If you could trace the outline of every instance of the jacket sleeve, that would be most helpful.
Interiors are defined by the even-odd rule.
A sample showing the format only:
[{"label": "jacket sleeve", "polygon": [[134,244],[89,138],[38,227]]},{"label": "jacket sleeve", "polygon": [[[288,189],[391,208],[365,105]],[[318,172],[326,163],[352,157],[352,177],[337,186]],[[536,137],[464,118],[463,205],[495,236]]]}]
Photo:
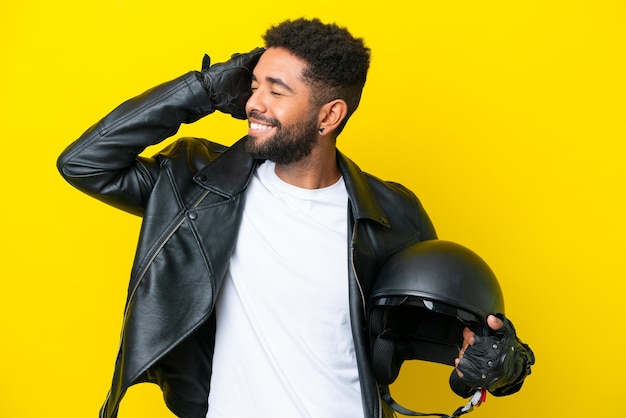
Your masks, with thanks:
[{"label": "jacket sleeve", "polygon": [[134,214],[141,216],[159,173],[159,160],[138,156],[146,147],[156,144],[175,134],[182,123],[191,123],[214,111],[210,103],[210,99],[196,76],[197,72],[192,71],[178,78],[160,85],[123,103],[97,123],[88,129],[81,137],[71,144],[62,152],[57,161],[57,167],[62,176],[72,185],[87,194],[113,206]]}]

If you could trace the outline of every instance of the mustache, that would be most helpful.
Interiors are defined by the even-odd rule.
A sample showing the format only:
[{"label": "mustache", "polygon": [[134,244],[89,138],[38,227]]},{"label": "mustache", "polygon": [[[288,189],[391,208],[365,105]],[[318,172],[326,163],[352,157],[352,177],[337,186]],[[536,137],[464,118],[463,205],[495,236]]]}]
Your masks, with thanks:
[{"label": "mustache", "polygon": [[268,118],[254,111],[252,111],[247,114],[248,119],[253,118],[259,121],[269,124],[274,125],[277,127],[281,127],[281,123],[277,120],[276,119]]}]

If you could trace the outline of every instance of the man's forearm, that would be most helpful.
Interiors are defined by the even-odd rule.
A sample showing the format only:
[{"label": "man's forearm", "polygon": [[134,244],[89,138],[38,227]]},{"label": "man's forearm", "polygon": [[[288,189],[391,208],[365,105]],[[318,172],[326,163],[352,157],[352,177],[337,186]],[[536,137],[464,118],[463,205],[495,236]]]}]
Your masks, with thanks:
[{"label": "man's forearm", "polygon": [[214,111],[211,102],[197,76],[197,72],[190,72],[178,78],[160,85],[123,103],[89,129],[78,139],[65,149],[58,159],[57,166],[63,177],[76,188],[92,196],[117,206],[114,201],[119,198],[129,200],[130,204],[140,204],[148,195],[158,171],[157,163],[149,159],[136,157],[147,147],[156,144],[173,135],[177,132],[181,124],[193,122]]},{"label": "man's forearm", "polygon": [[209,56],[205,55],[201,71],[192,71],[176,79],[158,86],[122,104],[86,132],[63,152],[57,162],[58,169],[68,182],[84,192],[105,202],[140,216],[158,175],[158,163],[154,159],[137,157],[145,148],[158,143],[175,134],[182,123],[191,123],[217,110],[229,114],[238,119],[246,119],[245,105],[250,95],[252,71],[264,51],[261,47],[247,53],[233,55],[229,61],[211,65]]}]

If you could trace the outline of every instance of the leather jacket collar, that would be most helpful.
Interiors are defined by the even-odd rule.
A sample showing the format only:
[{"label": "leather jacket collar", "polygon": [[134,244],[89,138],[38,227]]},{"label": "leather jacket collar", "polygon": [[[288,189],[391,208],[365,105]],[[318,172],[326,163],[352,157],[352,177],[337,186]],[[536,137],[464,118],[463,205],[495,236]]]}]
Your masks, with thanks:
[{"label": "leather jacket collar", "polygon": [[[202,169],[194,178],[199,185],[225,197],[230,198],[241,193],[247,186],[254,171],[260,161],[249,156],[245,150],[246,136],[237,142],[225,152],[227,158],[218,158]],[[355,163],[346,157],[339,151],[337,151],[338,164],[343,176],[347,191],[351,202],[354,219],[369,219],[389,228],[389,218],[380,204],[374,199],[374,195],[363,173]],[[211,179],[210,182],[205,182],[206,179]]]}]

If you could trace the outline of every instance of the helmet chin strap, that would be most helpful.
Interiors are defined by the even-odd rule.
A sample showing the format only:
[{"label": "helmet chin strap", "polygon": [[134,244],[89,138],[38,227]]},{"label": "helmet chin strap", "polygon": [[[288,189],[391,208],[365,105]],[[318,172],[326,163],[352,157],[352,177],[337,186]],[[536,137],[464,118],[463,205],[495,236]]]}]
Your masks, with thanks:
[{"label": "helmet chin strap", "polygon": [[388,384],[380,387],[380,393],[383,400],[395,411],[400,414],[408,416],[433,416],[445,418],[456,418],[473,410],[474,406],[479,406],[485,400],[486,394],[486,390],[482,389],[477,390],[466,405],[460,407],[451,415],[436,413],[427,413],[415,412],[400,405],[391,397]]}]

